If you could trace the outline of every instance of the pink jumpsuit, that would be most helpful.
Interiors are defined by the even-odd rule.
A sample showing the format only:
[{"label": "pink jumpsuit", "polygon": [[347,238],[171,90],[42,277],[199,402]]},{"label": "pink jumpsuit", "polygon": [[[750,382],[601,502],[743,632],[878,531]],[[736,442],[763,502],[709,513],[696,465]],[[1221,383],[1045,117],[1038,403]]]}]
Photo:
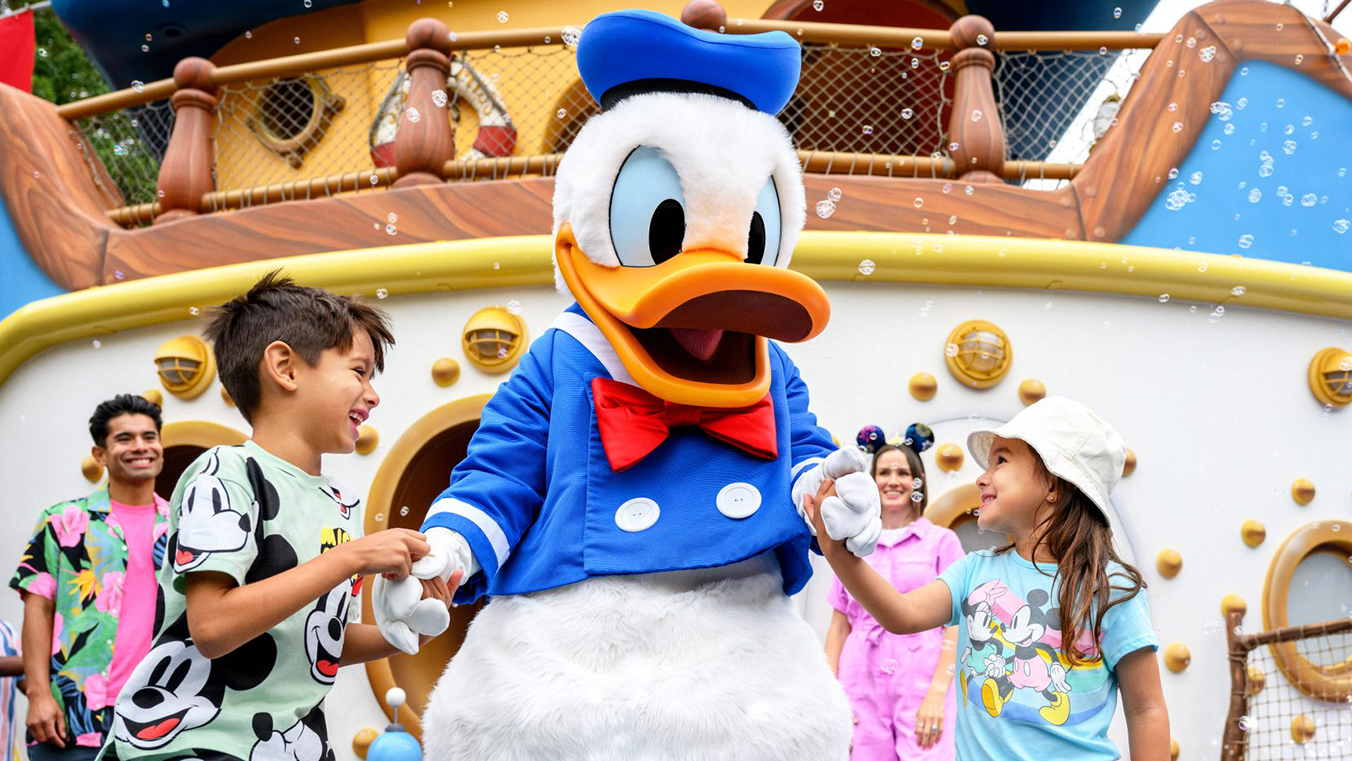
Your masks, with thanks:
[{"label": "pink jumpsuit", "polygon": [[[851,628],[839,658],[839,677],[858,721],[854,731],[852,761],[937,761],[954,759],[954,724],[956,720],[956,686],[951,686],[947,693],[941,738],[929,749],[922,749],[917,743],[915,719],[933,678],[942,648],[943,627],[904,636],[887,633],[836,578],[828,599],[831,605],[848,617]],[[900,531],[899,535],[883,539],[866,561],[903,594],[935,580],[942,571],[965,554],[956,534],[921,517]]]}]

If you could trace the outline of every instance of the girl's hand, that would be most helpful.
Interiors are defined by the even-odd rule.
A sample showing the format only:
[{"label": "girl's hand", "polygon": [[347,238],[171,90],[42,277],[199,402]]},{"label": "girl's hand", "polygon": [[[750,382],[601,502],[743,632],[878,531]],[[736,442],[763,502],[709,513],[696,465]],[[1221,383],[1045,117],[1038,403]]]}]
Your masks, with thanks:
[{"label": "girl's hand", "polygon": [[935,745],[941,737],[943,732],[944,712],[946,694],[941,690],[930,689],[923,700],[916,716],[915,730],[918,744],[921,748],[929,748]]},{"label": "girl's hand", "polygon": [[804,495],[804,508],[812,523],[819,545],[824,553],[838,548],[844,551],[844,542],[832,539],[826,529],[821,513],[817,508],[826,498],[837,495],[833,479],[825,478],[821,483],[815,496],[809,495]]}]

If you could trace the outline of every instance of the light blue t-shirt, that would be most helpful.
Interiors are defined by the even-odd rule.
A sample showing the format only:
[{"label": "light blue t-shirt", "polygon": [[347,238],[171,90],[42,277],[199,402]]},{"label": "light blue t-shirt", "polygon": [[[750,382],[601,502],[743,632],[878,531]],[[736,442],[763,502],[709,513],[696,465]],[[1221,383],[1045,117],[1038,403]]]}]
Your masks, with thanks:
[{"label": "light blue t-shirt", "polygon": [[[953,602],[948,626],[959,626],[957,669],[959,700],[956,745],[958,759],[996,759],[1014,761],[1118,759],[1122,755],[1106,734],[1117,704],[1116,664],[1121,657],[1142,648],[1158,649],[1144,590],[1128,601],[1110,607],[1104,618],[1101,656],[1072,667],[1060,650],[1059,609],[1052,577],[1058,566],[1047,563],[1034,564],[1011,550],[1000,555],[988,550],[971,553],[948,567],[939,577],[949,588]],[[1126,586],[1129,580],[1113,573],[1121,568],[1114,563],[1109,569],[1111,585]],[[1081,652],[1089,652],[1090,634],[1083,631],[1078,640]],[[1124,593],[1113,591],[1112,600]]]}]

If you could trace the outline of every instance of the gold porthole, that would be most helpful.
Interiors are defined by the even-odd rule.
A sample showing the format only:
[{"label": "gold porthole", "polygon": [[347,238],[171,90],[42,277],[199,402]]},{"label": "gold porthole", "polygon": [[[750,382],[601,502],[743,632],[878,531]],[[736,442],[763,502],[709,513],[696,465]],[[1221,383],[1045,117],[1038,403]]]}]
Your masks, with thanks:
[{"label": "gold porthole", "polygon": [[[999,544],[998,539],[981,546],[967,546],[977,540],[972,533],[975,527],[967,524],[974,524],[977,519],[976,511],[981,505],[980,489],[973,483],[968,483],[949,490],[928,505],[923,516],[936,525],[954,530],[964,542],[964,550],[968,552],[987,549],[994,544]],[[1012,542],[1012,536],[998,532],[989,532],[992,537],[1002,537],[1008,542]]]},{"label": "gold porthole", "polygon": [[949,334],[945,347],[946,364],[951,374],[965,386],[977,389],[986,389],[994,386],[1004,378],[1012,365],[1013,353],[1009,338],[998,326],[984,320],[972,320],[961,324]]},{"label": "gold porthole", "polygon": [[[420,529],[427,510],[449,481],[450,470],[465,456],[470,438],[477,429],[483,408],[491,397],[485,394],[464,398],[441,406],[414,422],[389,449],[373,479],[365,509],[364,528],[367,535],[389,528]],[[460,648],[472,619],[485,602],[463,605],[451,609],[451,624],[447,632],[428,643],[414,657],[402,653],[366,663],[366,672],[375,697],[388,717],[394,715],[384,698],[388,689],[397,685],[406,691],[408,710],[400,711],[401,722],[416,739],[421,737],[421,716],[434,685],[450,659]],[[363,621],[374,621],[371,603],[371,586],[368,582],[362,589]]]},{"label": "gold porthole", "polygon": [[477,312],[466,322],[462,334],[462,348],[469,361],[481,370],[490,373],[501,373],[512,369],[519,360],[528,342],[526,325],[520,317],[504,307],[488,307]]},{"label": "gold porthole", "polygon": [[161,431],[161,441],[163,448],[163,468],[156,480],[156,492],[167,499],[172,494],[181,475],[207,449],[220,445],[230,446],[242,444],[247,438],[245,434],[231,427],[207,421],[191,420],[165,423]]},{"label": "gold porthole", "polygon": [[1352,402],[1352,355],[1346,351],[1335,347],[1330,347],[1322,350],[1313,357],[1308,367],[1308,382],[1311,392],[1320,404],[1343,407]]},{"label": "gold porthole", "polygon": [[265,147],[286,159],[292,168],[299,169],[306,153],[314,148],[322,139],[336,114],[345,108],[345,99],[333,93],[322,77],[313,75],[275,80],[262,88],[256,99],[254,111],[246,120],[248,127]]},{"label": "gold porthole", "polygon": [[[1305,559],[1320,553],[1331,553],[1344,560],[1352,556],[1352,523],[1341,521],[1321,521],[1301,527],[1282,543],[1269,567],[1264,586],[1263,623],[1266,630],[1285,628],[1290,625],[1288,614],[1288,598],[1297,568]],[[1298,650],[1295,642],[1287,641],[1270,645],[1274,659],[1287,680],[1302,693],[1316,699],[1338,702],[1352,700],[1352,663],[1345,659],[1334,663],[1314,663]]]},{"label": "gold porthole", "polygon": [[157,373],[164,388],[172,394],[183,399],[194,399],[208,388],[215,376],[215,363],[211,351],[199,337],[186,335],[171,340],[160,346],[154,357]]}]

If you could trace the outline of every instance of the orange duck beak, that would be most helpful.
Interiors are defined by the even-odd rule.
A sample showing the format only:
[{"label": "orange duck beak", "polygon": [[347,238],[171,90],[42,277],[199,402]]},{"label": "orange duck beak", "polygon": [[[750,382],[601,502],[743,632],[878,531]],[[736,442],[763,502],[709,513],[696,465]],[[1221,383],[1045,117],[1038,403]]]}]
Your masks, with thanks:
[{"label": "orange duck beak", "polygon": [[821,333],[829,319],[830,307],[826,294],[816,282],[799,273],[767,265],[748,264],[732,251],[710,248],[682,252],[664,262],[650,267],[605,267],[592,262],[577,244],[570,224],[562,224],[555,238],[555,257],[567,287],[612,346],[627,370],[640,386],[661,399],[680,404],[728,408],[749,406],[761,400],[770,389],[770,374],[767,338],[788,342],[803,342]]}]

